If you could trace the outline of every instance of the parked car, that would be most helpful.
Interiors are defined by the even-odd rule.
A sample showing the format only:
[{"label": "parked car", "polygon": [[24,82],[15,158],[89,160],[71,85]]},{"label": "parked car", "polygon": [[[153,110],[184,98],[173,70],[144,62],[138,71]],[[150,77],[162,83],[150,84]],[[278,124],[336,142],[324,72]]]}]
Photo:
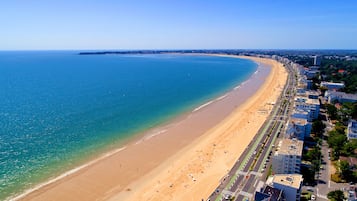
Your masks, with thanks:
[{"label": "parked car", "polygon": [[315,195],[311,195],[311,200],[316,200],[316,196]]}]

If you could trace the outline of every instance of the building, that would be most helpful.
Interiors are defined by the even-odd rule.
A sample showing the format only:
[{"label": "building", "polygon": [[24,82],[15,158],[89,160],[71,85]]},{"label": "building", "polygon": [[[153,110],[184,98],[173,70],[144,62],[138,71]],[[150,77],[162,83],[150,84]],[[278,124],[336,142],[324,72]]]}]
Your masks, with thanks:
[{"label": "building", "polygon": [[320,94],[316,91],[311,91],[313,90],[309,91],[306,91],[306,94],[309,99],[318,99],[319,95]]},{"label": "building", "polygon": [[296,95],[298,96],[302,96],[306,95],[306,88],[298,87],[296,89]]},{"label": "building", "polygon": [[317,99],[312,99],[308,98],[305,103],[312,114],[313,118],[316,119],[319,117],[320,109],[320,101]]},{"label": "building", "polygon": [[309,112],[303,110],[295,109],[292,111],[291,118],[305,119],[309,122],[312,122],[313,118],[309,113]]},{"label": "building", "polygon": [[296,138],[299,140],[305,141],[304,140],[305,138],[310,137],[312,126],[312,124],[305,118],[295,118],[291,117],[289,121],[286,133],[286,137],[289,138]]},{"label": "building", "polygon": [[338,83],[328,82],[322,81],[320,84],[321,87],[325,87],[329,90],[337,90],[341,89],[345,87],[344,83]]},{"label": "building", "polygon": [[307,79],[311,79],[315,77],[319,74],[320,71],[316,70],[305,70],[304,74],[305,74]]},{"label": "building", "polygon": [[353,139],[357,139],[357,121],[355,120],[350,120],[348,124],[347,131],[347,136],[348,140]]},{"label": "building", "polygon": [[326,91],[325,94],[325,98],[330,104],[335,102],[336,101],[340,103],[345,103],[347,102],[352,103],[357,102],[357,95],[355,94],[350,94],[342,92],[332,91]]},{"label": "building", "polygon": [[313,56],[314,60],[314,66],[320,66],[321,64],[321,56],[315,55],[317,56]]},{"label": "building", "polygon": [[303,141],[295,139],[290,139],[286,138],[286,139],[281,140],[278,145],[277,151],[274,154],[272,158],[272,170],[274,174],[287,174],[300,173],[301,158],[303,149]]},{"label": "building", "polygon": [[268,178],[267,183],[269,185],[273,187],[274,188],[282,190],[284,196],[287,201],[298,201],[300,200],[301,192],[302,181],[303,181],[302,175],[298,174],[281,174],[279,175],[274,175]]},{"label": "building", "polygon": [[312,117],[312,119],[317,119],[319,115],[320,109],[320,103],[318,99],[311,99],[304,97],[296,97],[295,100],[294,104],[294,108],[297,110],[300,110],[308,112],[310,117]]},{"label": "building", "polygon": [[319,71],[320,67],[318,66],[309,66],[309,68],[307,69],[312,70]]},{"label": "building", "polygon": [[286,199],[284,197],[283,191],[281,190],[268,185],[266,185],[260,192],[256,192],[254,198],[255,201],[286,201]]},{"label": "building", "polygon": [[311,80],[306,80],[306,85],[307,83],[306,88],[308,89],[312,89],[313,87],[313,81]]}]

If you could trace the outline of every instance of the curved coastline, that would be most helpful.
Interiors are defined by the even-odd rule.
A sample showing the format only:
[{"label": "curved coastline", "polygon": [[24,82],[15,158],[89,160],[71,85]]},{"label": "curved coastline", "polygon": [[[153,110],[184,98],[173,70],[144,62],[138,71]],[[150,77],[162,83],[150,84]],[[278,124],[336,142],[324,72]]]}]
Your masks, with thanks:
[{"label": "curved coastline", "polygon": [[[270,70],[265,66],[259,65],[258,69],[251,77],[229,92],[214,99],[194,109],[191,113],[180,116],[167,125],[152,129],[145,135],[137,140],[130,142],[125,148],[121,148],[107,153],[96,159],[84,165],[67,172],[56,178],[48,182],[42,184],[13,199],[36,200],[41,200],[46,198],[52,200],[61,200],[71,198],[76,195],[75,200],[85,200],[108,199],[123,192],[132,192],[137,189],[128,186],[142,177],[146,175],[166,161],[178,152],[183,149],[194,141],[200,138],[210,129],[219,123],[244,103],[251,97],[255,95],[255,91],[261,88],[264,82],[264,78],[271,74]],[[188,128],[192,133],[177,136],[177,133],[183,132],[182,127],[193,126]],[[143,167],[141,159],[145,157],[145,161],[150,163],[147,167]],[[237,98],[239,93],[243,93],[244,97]],[[205,125],[194,125],[195,120],[201,124]],[[202,123],[201,117],[206,115]],[[119,170],[122,176],[116,173]],[[124,174],[126,169],[129,174]],[[129,157],[136,155],[137,158]],[[220,114],[212,116],[212,112],[215,114]],[[79,189],[70,188],[74,186]],[[257,82],[261,78],[261,83]],[[136,169],[132,167],[141,167]],[[110,181],[114,179],[119,181]],[[230,101],[234,101],[233,105]],[[225,106],[230,104],[230,107]]]}]

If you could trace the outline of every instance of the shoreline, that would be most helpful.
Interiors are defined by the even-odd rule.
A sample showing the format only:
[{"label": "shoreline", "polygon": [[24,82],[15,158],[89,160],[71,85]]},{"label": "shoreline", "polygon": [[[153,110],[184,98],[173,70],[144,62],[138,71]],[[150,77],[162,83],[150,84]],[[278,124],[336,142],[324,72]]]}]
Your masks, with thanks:
[{"label": "shoreline", "polygon": [[[272,108],[270,103],[277,100],[287,80],[287,73],[282,64],[270,59],[266,59],[247,57],[243,57],[259,63],[261,62],[270,64],[272,70],[264,83],[254,95],[249,98],[220,123],[198,138],[196,140],[173,156],[154,171],[132,184],[138,189],[134,192],[122,192],[112,196],[109,200],[127,200],[131,201],[140,200],[197,200],[206,199],[216,188],[220,182],[226,175],[254,137],[261,126],[267,118]],[[260,109],[267,107],[269,112]],[[248,135],[243,135],[247,132],[251,133]]]},{"label": "shoreline", "polygon": [[[43,183],[36,187],[27,191],[23,194],[12,199],[37,200],[41,200],[45,198],[53,200],[60,200],[72,198],[76,195],[75,200],[81,200],[108,199],[121,193],[126,192],[133,193],[132,188],[126,188],[134,181],[140,180],[162,165],[162,161],[167,161],[175,155],[177,150],[180,152],[192,144],[191,140],[195,141],[204,136],[206,132],[216,125],[221,123],[221,121],[231,114],[233,110],[236,110],[237,105],[240,107],[251,99],[251,96],[257,95],[251,89],[251,94],[241,100],[241,103],[235,103],[232,108],[228,108],[219,121],[211,123],[207,129],[189,128],[197,134],[183,136],[187,139],[181,139],[180,146],[176,147],[167,154],[160,153],[158,145],[161,137],[161,144],[165,149],[162,140],[176,144],[176,142],[168,139],[167,133],[171,129],[178,127],[186,122],[189,122],[199,114],[212,109],[213,106],[225,101],[231,97],[234,92],[245,90],[246,85],[253,81],[254,79],[263,73],[258,71],[267,68],[260,63],[256,72],[253,73],[249,79],[243,82],[230,91],[203,104],[197,107],[192,111],[182,115],[172,121],[169,121],[168,124],[151,129],[144,135],[140,137],[134,137],[135,141],[131,141],[127,146],[113,150],[100,156],[100,157],[83,165],[69,171],[50,181]],[[125,184],[118,182],[112,182],[112,174],[117,171],[125,169],[126,163],[119,161],[133,160],[132,157],[128,157],[128,153],[136,154],[141,153],[145,155],[145,151],[151,150],[155,149],[161,157],[159,160],[155,161],[145,169],[145,168],[133,170],[127,167],[129,171],[129,179]],[[99,184],[95,182],[96,184],[87,181],[83,186],[83,179],[88,176],[92,176],[90,178],[99,178],[98,181],[102,180]],[[87,192],[89,195],[83,197],[77,194],[79,190],[82,192]],[[136,159],[134,167],[140,167],[142,161]],[[137,149],[130,151],[130,148],[134,149],[139,144],[143,147],[139,153]],[[116,179],[128,179],[114,173]],[[230,56],[228,55],[208,55],[211,56]],[[72,189],[71,186],[77,188],[81,187],[80,189]],[[100,192],[93,189],[101,188]],[[263,86],[256,86],[260,90]],[[252,87],[254,87],[254,83],[251,83]],[[253,59],[244,57],[244,59]],[[94,192],[90,191],[89,189],[94,190]],[[107,167],[111,165],[115,167]],[[105,183],[108,185],[101,185]],[[261,85],[265,84],[264,81]],[[202,122],[205,124],[208,122]],[[170,149],[170,147],[165,148]]]}]

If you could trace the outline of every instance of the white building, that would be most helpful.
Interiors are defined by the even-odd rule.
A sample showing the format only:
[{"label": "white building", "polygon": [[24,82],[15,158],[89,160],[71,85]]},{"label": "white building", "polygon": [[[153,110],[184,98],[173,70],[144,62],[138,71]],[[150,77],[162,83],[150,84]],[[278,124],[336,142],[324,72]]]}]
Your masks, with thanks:
[{"label": "white building", "polygon": [[286,133],[286,137],[289,138],[296,138],[303,141],[305,138],[309,137],[311,133],[312,125],[306,118],[295,118],[291,117],[289,121]]},{"label": "white building", "polygon": [[305,119],[309,122],[312,122],[313,118],[309,113],[310,112],[308,112],[304,110],[294,109],[291,115],[291,118],[294,118]]},{"label": "white building", "polygon": [[306,92],[306,96],[310,99],[318,99],[319,95],[320,94],[316,91],[311,90],[307,91]]},{"label": "white building", "polygon": [[357,121],[355,120],[350,120],[347,128],[347,137],[349,140],[352,139],[357,139]]},{"label": "white building", "polygon": [[320,103],[318,99],[311,99],[303,97],[296,97],[295,100],[294,104],[294,108],[297,110],[307,111],[312,118],[313,119],[317,119],[319,115],[320,109]]},{"label": "white building", "polygon": [[343,92],[331,91],[326,91],[325,93],[325,97],[328,102],[329,103],[333,103],[334,101],[338,101],[340,103],[344,103],[348,102],[352,103],[357,102],[357,95],[355,94],[348,94]]},{"label": "white building", "polygon": [[274,154],[272,158],[272,170],[274,174],[285,174],[300,173],[301,158],[303,149],[303,141],[295,139],[289,139],[287,138],[280,141],[277,149],[278,149]]},{"label": "white building", "polygon": [[301,76],[297,76],[299,77],[297,85],[298,89],[299,88],[307,89],[308,87],[308,82],[305,75]]},{"label": "white building", "polygon": [[329,90],[338,90],[345,87],[344,83],[338,83],[328,82],[322,81],[320,84],[320,86],[325,87]]},{"label": "white building", "polygon": [[320,71],[316,70],[305,70],[305,72],[304,72],[306,76],[307,79],[311,79],[318,75]]},{"label": "white building", "polygon": [[316,66],[320,66],[321,62],[321,56],[315,55],[317,56],[313,56],[314,60],[314,65]]},{"label": "white building", "polygon": [[298,174],[281,174],[279,175],[274,175],[268,178],[267,183],[269,185],[270,185],[275,188],[283,191],[284,196],[287,201],[298,201],[300,200],[301,192],[302,181],[303,181],[302,175]]}]

